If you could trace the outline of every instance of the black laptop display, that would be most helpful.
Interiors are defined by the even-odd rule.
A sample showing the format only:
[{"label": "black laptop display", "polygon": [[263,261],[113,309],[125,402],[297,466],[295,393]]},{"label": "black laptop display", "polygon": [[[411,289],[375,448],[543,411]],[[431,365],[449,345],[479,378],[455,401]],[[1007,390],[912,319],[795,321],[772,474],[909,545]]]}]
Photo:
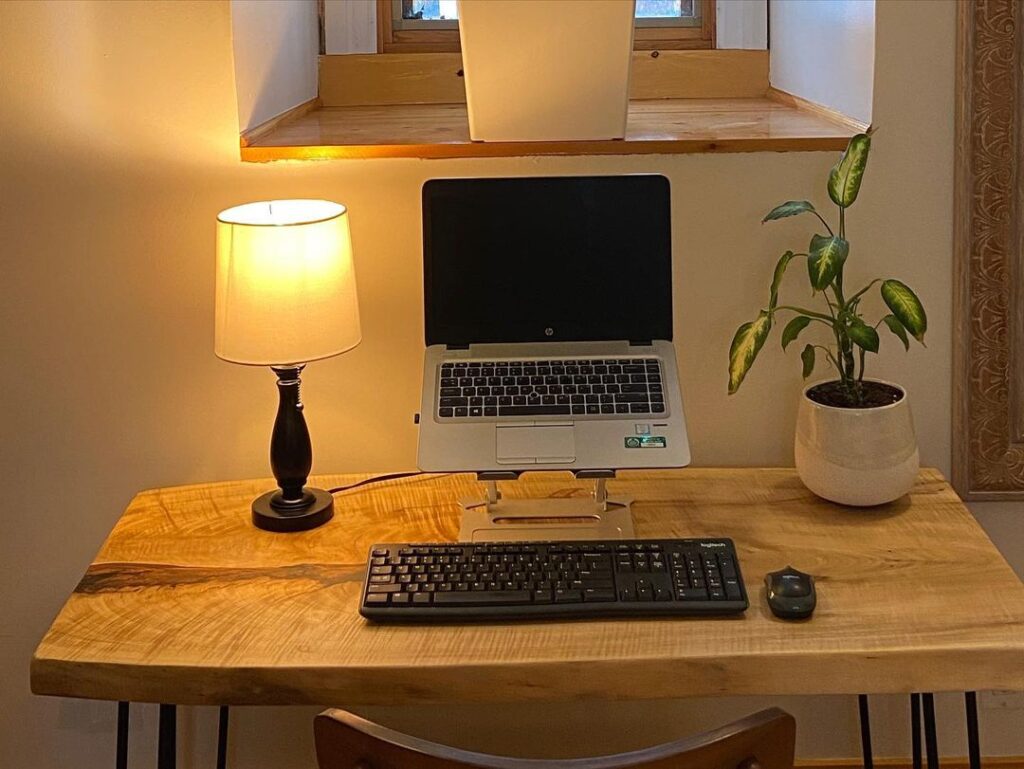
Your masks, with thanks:
[{"label": "black laptop display", "polygon": [[467,344],[623,340],[635,341],[672,340],[670,190],[667,178],[657,175],[631,176],[430,180],[423,186],[423,214],[426,344],[463,345]]}]

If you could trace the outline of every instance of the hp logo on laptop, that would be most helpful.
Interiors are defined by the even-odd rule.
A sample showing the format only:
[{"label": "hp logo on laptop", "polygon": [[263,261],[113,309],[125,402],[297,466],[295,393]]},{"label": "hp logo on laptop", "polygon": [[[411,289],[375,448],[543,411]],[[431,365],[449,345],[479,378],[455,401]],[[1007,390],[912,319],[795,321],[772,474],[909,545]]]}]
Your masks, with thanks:
[{"label": "hp logo on laptop", "polygon": [[554,332],[554,329],[550,327],[546,327],[544,331],[545,335],[549,337],[553,336]]}]

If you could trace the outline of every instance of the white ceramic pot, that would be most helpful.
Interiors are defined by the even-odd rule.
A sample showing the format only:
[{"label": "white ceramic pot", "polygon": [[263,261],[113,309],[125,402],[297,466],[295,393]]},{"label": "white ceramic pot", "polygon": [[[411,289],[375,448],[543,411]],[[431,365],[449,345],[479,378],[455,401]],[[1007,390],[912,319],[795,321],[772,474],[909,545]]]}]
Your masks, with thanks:
[{"label": "white ceramic pot", "polygon": [[795,463],[801,480],[814,493],[833,502],[856,506],[872,506],[896,500],[910,491],[918,474],[919,454],[908,397],[904,388],[885,381],[903,394],[899,401],[885,406],[870,408],[841,408],[819,404],[808,397],[807,392],[814,384],[804,389],[798,411],[795,441]]}]

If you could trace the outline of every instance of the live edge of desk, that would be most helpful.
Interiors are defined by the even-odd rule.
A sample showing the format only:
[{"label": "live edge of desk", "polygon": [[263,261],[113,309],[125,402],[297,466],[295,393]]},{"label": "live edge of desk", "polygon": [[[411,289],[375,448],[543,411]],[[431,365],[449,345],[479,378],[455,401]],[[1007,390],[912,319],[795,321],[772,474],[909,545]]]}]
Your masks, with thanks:
[{"label": "live edge of desk", "polygon": [[[376,542],[454,541],[459,528],[459,498],[481,493],[473,475],[419,476],[338,494],[334,521],[310,533],[282,535],[259,531],[250,524],[249,502],[272,484],[264,479],[149,490],[135,497],[41,642],[32,661],[31,684],[35,694],[183,704],[388,704],[648,698],[746,694],[890,693],[1024,688],[1024,586],[938,471],[923,469],[911,496],[872,510],[845,508],[818,499],[804,488],[791,468],[627,472],[608,484],[613,492],[633,496],[637,537],[729,536],[735,541],[752,605],[740,618],[526,623],[399,627],[370,625],[357,612],[367,551]],[[765,605],[762,583],[764,573],[790,564],[818,576],[818,609],[808,622],[775,620]],[[502,486],[506,496],[586,495],[589,486],[561,474],[536,473]],[[366,476],[322,476],[315,483],[327,487],[347,484]]]}]

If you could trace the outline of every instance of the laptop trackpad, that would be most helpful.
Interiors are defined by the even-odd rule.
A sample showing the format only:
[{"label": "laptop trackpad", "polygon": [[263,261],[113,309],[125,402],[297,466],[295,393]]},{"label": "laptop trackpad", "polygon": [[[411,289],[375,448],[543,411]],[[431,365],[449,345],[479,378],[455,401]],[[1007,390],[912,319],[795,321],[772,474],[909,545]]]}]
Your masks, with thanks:
[{"label": "laptop trackpad", "polygon": [[496,444],[497,462],[501,464],[575,462],[574,425],[527,426],[511,425],[498,425],[496,429]]}]

